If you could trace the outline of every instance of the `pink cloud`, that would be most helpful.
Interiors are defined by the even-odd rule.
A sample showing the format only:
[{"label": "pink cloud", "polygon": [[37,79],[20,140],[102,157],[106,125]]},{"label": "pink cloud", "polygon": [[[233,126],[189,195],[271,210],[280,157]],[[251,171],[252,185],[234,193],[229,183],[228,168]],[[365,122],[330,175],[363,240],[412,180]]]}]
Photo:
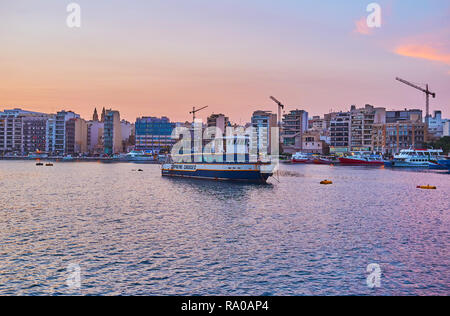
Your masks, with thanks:
[{"label": "pink cloud", "polygon": [[352,32],[357,33],[363,35],[369,35],[372,33],[372,29],[367,25],[367,19],[366,17],[362,17],[362,18],[356,21],[355,22],[355,28]]},{"label": "pink cloud", "polygon": [[431,45],[427,44],[404,44],[396,47],[395,53],[399,55],[413,58],[422,59],[438,62],[450,65],[450,53],[446,52]]}]

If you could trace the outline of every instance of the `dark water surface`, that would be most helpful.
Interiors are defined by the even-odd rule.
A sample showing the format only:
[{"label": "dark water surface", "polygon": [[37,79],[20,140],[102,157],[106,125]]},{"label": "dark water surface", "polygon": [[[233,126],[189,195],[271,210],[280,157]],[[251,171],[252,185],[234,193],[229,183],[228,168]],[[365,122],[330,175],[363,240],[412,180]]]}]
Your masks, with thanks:
[{"label": "dark water surface", "polygon": [[[203,295],[276,295],[388,294],[411,295],[450,294],[449,242],[450,174],[437,171],[422,172],[359,167],[299,166],[283,166],[279,183],[272,178],[271,185],[263,186],[161,178],[158,165],[82,163],[56,163],[54,167],[38,167],[32,162],[0,161],[0,294],[55,295],[71,294],[140,295],[198,294]],[[382,270],[381,289],[369,289],[366,283],[366,267],[373,262],[379,264]],[[81,272],[81,289],[71,289],[66,285],[67,267],[72,264],[79,265]],[[416,185],[438,185],[438,190],[417,190]],[[325,179],[334,180],[333,186],[320,186],[319,182]],[[145,172],[132,171],[141,167]]]}]

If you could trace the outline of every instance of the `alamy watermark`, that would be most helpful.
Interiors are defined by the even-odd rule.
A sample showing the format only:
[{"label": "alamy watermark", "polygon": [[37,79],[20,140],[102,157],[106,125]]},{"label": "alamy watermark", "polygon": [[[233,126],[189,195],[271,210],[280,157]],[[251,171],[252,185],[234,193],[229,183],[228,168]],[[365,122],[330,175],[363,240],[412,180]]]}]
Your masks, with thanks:
[{"label": "alamy watermark", "polygon": [[382,24],[382,11],[381,6],[377,3],[374,2],[369,4],[366,9],[370,13],[367,18],[367,26],[370,28],[380,28]]},{"label": "alamy watermark", "polygon": [[71,263],[73,264],[69,264],[66,271],[67,273],[66,286],[71,290],[79,290],[81,287],[81,267],[77,264]]},{"label": "alamy watermark", "polygon": [[73,2],[73,3],[68,4],[66,9],[69,14],[66,19],[66,23],[69,28],[80,28],[81,26],[81,6],[77,3]]},{"label": "alamy watermark", "polygon": [[368,265],[366,270],[369,274],[367,277],[366,282],[368,287],[372,289],[381,287],[381,280],[382,272],[381,268],[379,264],[378,264],[373,263]]}]

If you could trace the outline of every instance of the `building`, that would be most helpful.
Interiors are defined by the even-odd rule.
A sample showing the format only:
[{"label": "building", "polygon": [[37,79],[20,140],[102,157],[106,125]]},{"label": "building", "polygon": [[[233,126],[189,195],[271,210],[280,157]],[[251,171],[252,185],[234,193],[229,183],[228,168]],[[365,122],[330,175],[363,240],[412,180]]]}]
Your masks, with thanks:
[{"label": "building", "polygon": [[321,139],[321,131],[310,130],[306,132],[305,132],[302,137],[302,152],[304,153],[308,153],[324,155],[329,153],[329,147],[327,143]]},{"label": "building", "polygon": [[414,109],[410,110],[406,109],[399,111],[386,111],[386,123],[396,123],[400,121],[422,121],[423,119],[422,114],[422,110]]},{"label": "building", "polygon": [[121,133],[123,152],[128,152],[129,150],[128,149],[135,144],[135,136],[134,138],[135,132],[135,125],[125,120],[121,120]]},{"label": "building", "polygon": [[71,118],[66,123],[66,135],[65,139],[66,141],[66,146],[65,153],[69,155],[74,155],[86,153],[88,152],[87,139],[87,131],[88,133],[87,123],[84,119],[78,118]]},{"label": "building", "polygon": [[308,125],[308,112],[301,110],[296,109],[283,116],[281,137],[282,139],[283,151],[287,153],[293,153],[297,152],[302,151],[302,141],[303,133],[307,131]]},{"label": "building", "polygon": [[99,120],[99,118],[98,113],[96,107],[94,110],[92,121],[98,122]]},{"label": "building", "polygon": [[366,104],[364,108],[357,109],[356,106],[352,106],[350,111],[351,119],[351,124],[350,151],[354,152],[357,151],[372,151],[372,130],[374,124],[384,124],[386,121],[386,112],[385,108],[376,108],[370,105]]},{"label": "building", "polygon": [[272,113],[271,111],[255,111],[252,116],[251,121],[251,126],[256,129],[257,137],[256,141],[258,145],[258,153],[260,148],[267,148],[267,153],[271,153],[272,147],[271,149],[272,139],[272,127],[278,127],[277,115]]},{"label": "building", "polygon": [[110,109],[111,110],[106,110],[104,122],[104,153],[108,155],[113,155],[122,152],[122,138],[121,125],[120,114],[118,111],[114,111]]},{"label": "building", "polygon": [[223,114],[213,114],[207,118],[207,127],[218,127],[222,132],[224,135],[226,132],[226,127],[230,126],[229,118],[227,117]]},{"label": "building", "polygon": [[45,152],[50,153],[54,152],[55,145],[54,143],[56,136],[56,130],[55,132],[56,124],[56,116],[55,114],[51,114],[48,118],[46,124],[46,143]]},{"label": "building", "polygon": [[323,131],[328,129],[328,123],[326,119],[322,118],[319,116],[314,116],[313,118],[308,121],[308,130]]},{"label": "building", "polygon": [[54,138],[51,142],[53,147],[48,151],[56,155],[63,155],[67,154],[67,150],[66,146],[67,142],[66,137],[66,123],[70,120],[75,118],[79,118],[81,116],[71,111],[61,111],[56,114],[55,120],[53,121],[54,125],[53,127],[47,127],[47,130],[53,132]]},{"label": "building", "polygon": [[100,154],[104,152],[103,143],[103,139],[104,123],[103,123],[99,121],[89,121],[87,124],[87,149],[90,154],[94,154],[96,155]]},{"label": "building", "polygon": [[0,111],[0,152],[5,153],[26,154],[37,151],[45,151],[46,147],[46,123],[49,116],[47,114],[22,110],[19,109],[18,109]]},{"label": "building", "polygon": [[48,117],[47,115],[40,115],[38,116],[24,116],[22,120],[22,152],[27,154],[39,151],[40,152],[46,152],[46,129],[47,125]]},{"label": "building", "polygon": [[330,126],[329,128],[330,132],[330,153],[341,155],[345,154],[350,152],[351,136],[351,116],[350,112],[341,112],[337,113],[330,113]]},{"label": "building", "polygon": [[175,144],[175,140],[171,137],[173,131],[175,127],[175,123],[171,123],[169,118],[165,117],[158,118],[156,117],[142,117],[137,119],[135,125],[136,142],[135,146],[136,150],[144,150],[148,151],[159,152],[162,150],[169,150]]},{"label": "building", "polygon": [[449,137],[450,135],[450,120],[448,120],[444,123],[443,132],[443,136],[445,137]]},{"label": "building", "polygon": [[426,125],[422,120],[408,121],[401,120],[395,123],[375,124],[373,125],[372,140],[372,146],[373,150],[380,153],[393,155],[399,153],[402,149],[417,148],[423,148],[425,143],[427,130]]},{"label": "building", "polygon": [[428,131],[430,135],[436,138],[439,138],[443,136],[444,129],[444,125],[448,120],[443,119],[442,116],[442,112],[440,111],[434,111],[434,116],[429,118],[429,126]]}]

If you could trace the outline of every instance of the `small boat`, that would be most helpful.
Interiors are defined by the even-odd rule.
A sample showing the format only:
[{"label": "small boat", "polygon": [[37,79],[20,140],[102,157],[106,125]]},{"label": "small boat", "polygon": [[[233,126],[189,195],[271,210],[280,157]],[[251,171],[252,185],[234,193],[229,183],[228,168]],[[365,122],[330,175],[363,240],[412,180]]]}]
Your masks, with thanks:
[{"label": "small boat", "polygon": [[304,164],[313,162],[313,159],[308,155],[300,152],[296,152],[292,157],[292,158],[291,162],[294,164]]},{"label": "small boat", "polygon": [[318,157],[313,160],[314,165],[315,164],[322,165],[330,165],[335,163],[332,158],[328,157]]},{"label": "small boat", "polygon": [[51,163],[46,163],[45,166],[53,166],[53,164]]},{"label": "small boat", "polygon": [[389,166],[394,167],[420,168],[441,169],[445,169],[447,164],[444,160],[440,155],[443,151],[442,150],[426,149],[408,149],[406,150],[401,150],[399,154],[394,156],[394,158],[389,164]]},{"label": "small boat", "polygon": [[383,166],[385,163],[383,159],[380,155],[377,155],[365,152],[356,152],[348,156],[339,158],[340,163],[344,165],[352,165],[373,166]]},{"label": "small boat", "polygon": [[36,163],[36,166],[43,166],[44,164],[40,162]]}]

